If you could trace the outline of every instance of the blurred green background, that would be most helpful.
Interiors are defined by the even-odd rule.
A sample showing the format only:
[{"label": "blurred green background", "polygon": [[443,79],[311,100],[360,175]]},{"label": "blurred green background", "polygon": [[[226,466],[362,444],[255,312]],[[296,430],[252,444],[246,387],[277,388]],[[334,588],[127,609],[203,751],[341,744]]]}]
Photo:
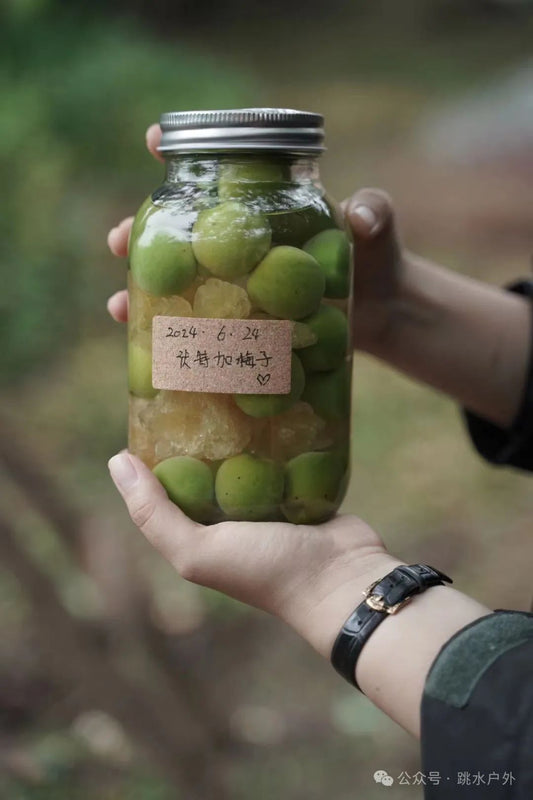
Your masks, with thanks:
[{"label": "blurred green background", "polygon": [[[384,790],[371,779],[375,769],[414,774],[419,767],[418,745],[342,681],[309,648],[273,619],[179,580],[136,533],[108,478],[105,460],[126,442],[125,331],[108,319],[105,298],[124,284],[125,265],[112,258],[104,245],[108,229],[134,210],[160,179],[161,169],[144,150],[144,130],[164,110],[272,104],[320,111],[326,115],[328,151],[321,164],[324,183],[340,199],[362,185],[380,185],[393,195],[406,245],[453,268],[499,285],[529,271],[531,247],[533,20],[531,3],[443,0],[288,2],[93,2],[85,7],[62,0],[4,0],[0,13],[1,163],[0,260],[3,278],[0,296],[1,369],[0,656],[0,796],[9,800],[149,800],[250,798],[373,800]],[[362,356],[356,358],[352,480],[345,508],[371,522],[401,559],[433,562],[454,575],[458,586],[493,607],[530,607],[533,504],[526,477],[485,466],[471,451],[455,404]],[[396,784],[388,798],[421,797],[421,786]]]}]

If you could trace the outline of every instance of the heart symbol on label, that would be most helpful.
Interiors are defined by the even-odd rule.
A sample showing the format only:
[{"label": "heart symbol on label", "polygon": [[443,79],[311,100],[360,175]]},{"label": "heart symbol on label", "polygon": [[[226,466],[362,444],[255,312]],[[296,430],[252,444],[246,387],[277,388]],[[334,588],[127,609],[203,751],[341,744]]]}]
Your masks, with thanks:
[{"label": "heart symbol on label", "polygon": [[271,376],[270,372],[266,374],[260,374],[256,375],[258,383],[262,386],[265,386],[270,380]]}]

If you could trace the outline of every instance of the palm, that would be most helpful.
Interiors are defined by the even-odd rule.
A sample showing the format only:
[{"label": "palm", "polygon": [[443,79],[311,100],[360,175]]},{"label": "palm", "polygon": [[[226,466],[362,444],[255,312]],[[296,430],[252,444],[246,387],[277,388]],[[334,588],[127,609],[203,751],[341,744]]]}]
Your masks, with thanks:
[{"label": "palm", "polygon": [[[278,614],[302,595],[301,589],[303,584],[315,583],[315,598],[317,603],[328,589],[328,569],[334,566],[338,580],[340,559],[344,561],[351,576],[353,561],[371,552],[382,551],[383,546],[379,536],[355,516],[339,516],[320,526],[293,525],[289,523],[277,523],[225,522],[199,530],[201,545],[196,538],[195,552],[186,572],[186,578],[219,591],[247,604]],[[177,508],[175,517],[185,519]]]}]

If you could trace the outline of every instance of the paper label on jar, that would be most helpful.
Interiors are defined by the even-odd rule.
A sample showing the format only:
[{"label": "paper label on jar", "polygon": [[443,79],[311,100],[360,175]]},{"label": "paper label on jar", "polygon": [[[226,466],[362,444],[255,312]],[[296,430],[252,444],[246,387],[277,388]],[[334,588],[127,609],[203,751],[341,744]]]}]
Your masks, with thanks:
[{"label": "paper label on jar", "polygon": [[180,391],[243,394],[288,394],[291,388],[291,357],[292,323],[288,320],[250,320],[155,316],[153,320],[152,339],[152,381],[154,388]]}]

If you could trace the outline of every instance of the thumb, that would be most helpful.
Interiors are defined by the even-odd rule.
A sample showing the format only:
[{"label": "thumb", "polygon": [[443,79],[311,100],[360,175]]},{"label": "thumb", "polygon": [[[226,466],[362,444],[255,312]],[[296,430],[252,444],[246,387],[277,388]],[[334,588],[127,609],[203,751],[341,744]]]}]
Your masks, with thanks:
[{"label": "thumb", "polygon": [[184,577],[189,577],[190,553],[198,553],[198,547],[201,542],[203,527],[189,519],[177,506],[170,501],[162,485],[151,471],[137,458],[126,452],[121,452],[110,459],[108,465],[111,476],[125,502],[132,520],[140,529],[148,540],[180,573]]},{"label": "thumb", "polygon": [[360,190],[341,204],[354,239],[356,259],[359,264],[363,264],[372,271],[398,263],[400,255],[400,247],[395,224],[393,205],[391,197],[381,189],[365,188]]},{"label": "thumb", "polygon": [[342,203],[342,207],[355,239],[367,240],[375,237],[379,234],[392,229],[394,225],[393,203],[389,195],[381,189],[365,188],[360,190]]}]

